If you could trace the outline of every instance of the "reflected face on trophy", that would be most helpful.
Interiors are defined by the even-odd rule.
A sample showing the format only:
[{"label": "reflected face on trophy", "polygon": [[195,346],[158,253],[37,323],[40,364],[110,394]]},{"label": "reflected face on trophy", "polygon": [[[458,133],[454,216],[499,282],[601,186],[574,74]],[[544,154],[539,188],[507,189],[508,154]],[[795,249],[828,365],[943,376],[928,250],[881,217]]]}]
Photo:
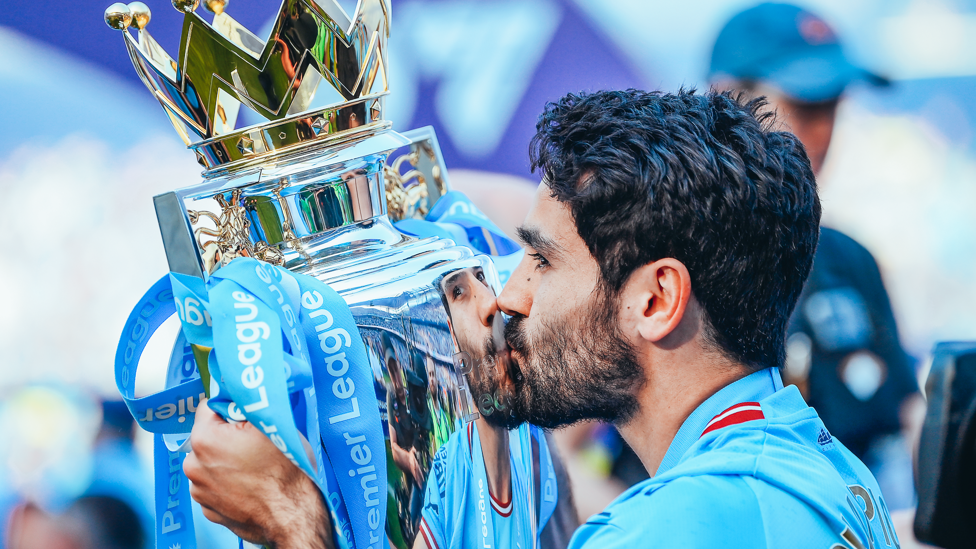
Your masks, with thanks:
[{"label": "reflected face on trophy", "polygon": [[511,399],[514,386],[509,375],[510,360],[508,347],[504,339],[504,322],[497,305],[495,292],[488,283],[482,267],[470,267],[445,276],[440,285],[449,313],[449,326],[457,349],[467,355],[464,371],[474,400],[480,414],[492,425],[513,428],[519,424],[512,414]]}]

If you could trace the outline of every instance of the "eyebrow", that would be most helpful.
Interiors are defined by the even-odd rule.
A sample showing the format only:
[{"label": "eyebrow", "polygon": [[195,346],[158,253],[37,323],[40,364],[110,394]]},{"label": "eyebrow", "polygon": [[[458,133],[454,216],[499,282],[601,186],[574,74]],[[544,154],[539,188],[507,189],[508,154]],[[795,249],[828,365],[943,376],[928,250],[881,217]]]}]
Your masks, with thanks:
[{"label": "eyebrow", "polygon": [[553,240],[543,235],[542,235],[538,228],[521,226],[516,229],[517,238],[525,245],[533,248],[551,260],[555,256],[559,256],[563,249]]},{"label": "eyebrow", "polygon": [[465,271],[461,270],[451,274],[446,278],[445,278],[442,284],[445,288],[457,282],[464,273]]}]

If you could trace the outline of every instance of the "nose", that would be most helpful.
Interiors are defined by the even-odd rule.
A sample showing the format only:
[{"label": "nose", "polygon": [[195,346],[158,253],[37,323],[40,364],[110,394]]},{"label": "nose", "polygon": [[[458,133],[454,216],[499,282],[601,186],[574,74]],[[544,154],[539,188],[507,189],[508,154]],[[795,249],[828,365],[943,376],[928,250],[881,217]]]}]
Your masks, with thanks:
[{"label": "nose", "polygon": [[501,311],[510,316],[520,315],[527,317],[531,309],[533,290],[538,282],[532,283],[531,268],[531,260],[528,256],[524,256],[510,277],[497,299],[497,306]]},{"label": "nose", "polygon": [[[484,326],[491,327],[495,316],[499,310],[496,297],[492,291],[486,288],[480,289],[477,293],[477,298],[476,309],[479,320]],[[479,283],[476,287],[481,287]]]}]

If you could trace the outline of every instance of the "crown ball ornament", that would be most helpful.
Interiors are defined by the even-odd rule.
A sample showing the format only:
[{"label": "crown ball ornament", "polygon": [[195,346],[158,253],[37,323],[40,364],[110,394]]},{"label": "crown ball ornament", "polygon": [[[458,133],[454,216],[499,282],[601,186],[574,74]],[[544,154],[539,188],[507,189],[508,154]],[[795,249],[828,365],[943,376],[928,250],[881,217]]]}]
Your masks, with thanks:
[{"label": "crown ball ornament", "polygon": [[199,7],[200,0],[172,0],[172,4],[175,9],[186,14],[193,13]]},{"label": "crown ball ornament", "polygon": [[132,26],[139,30],[143,30],[147,26],[151,19],[151,12],[148,6],[142,2],[137,1],[128,4],[132,19],[131,26]]},{"label": "crown ball ornament", "polygon": [[205,5],[206,9],[212,13],[217,14],[222,14],[226,8],[226,7],[230,0],[205,0]]},{"label": "crown ball ornament", "polygon": [[126,4],[120,3],[114,3],[107,8],[104,13],[104,19],[107,25],[111,28],[124,31],[128,28],[132,21],[132,14],[130,8]]}]

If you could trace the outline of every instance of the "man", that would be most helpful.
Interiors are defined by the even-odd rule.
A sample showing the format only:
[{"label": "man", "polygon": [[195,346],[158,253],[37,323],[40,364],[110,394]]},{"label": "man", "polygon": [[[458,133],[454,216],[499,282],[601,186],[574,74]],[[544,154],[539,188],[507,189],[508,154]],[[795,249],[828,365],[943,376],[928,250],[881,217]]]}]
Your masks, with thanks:
[{"label": "man", "polygon": [[[430,447],[429,434],[434,429],[427,401],[427,380],[422,378],[416,372],[426,373],[426,365],[413,358],[421,352],[413,348],[411,354],[413,369],[400,367],[390,336],[384,332],[381,338],[385,361],[391,382],[386,397],[387,422],[392,460],[405,476],[405,487],[409,494],[409,504],[404,511],[411,518],[420,514],[423,503],[425,476],[421,462],[429,458]],[[406,534],[413,537],[416,532],[406,527]]]},{"label": "man", "polygon": [[[911,461],[904,442],[899,437],[901,408],[916,404],[917,388],[911,359],[901,346],[892,310],[876,261],[864,247],[839,231],[823,228],[811,275],[791,321],[786,381],[797,384],[832,433],[867,464],[877,476],[894,509],[913,505]],[[820,173],[830,145],[839,100],[847,87],[858,80],[881,85],[885,80],[849,62],[836,33],[820,17],[793,5],[764,3],[733,16],[718,35],[712,53],[709,78],[713,86],[767,97],[787,131],[794,133],[804,144],[816,176]]]},{"label": "man", "polygon": [[[508,398],[512,391],[502,317],[498,309],[494,291],[489,284],[482,267],[473,267],[447,274],[438,284],[448,312],[451,331],[479,417],[454,434],[435,456],[422,514],[421,533],[413,548],[441,549],[451,547],[497,546],[532,548],[544,537],[543,547],[555,547],[556,528],[549,528],[548,523],[557,503],[557,481],[546,437],[537,427],[522,423],[513,415]],[[560,501],[572,508],[571,500],[563,496]]]},{"label": "man", "polygon": [[[857,548],[896,544],[878,486],[866,468],[828,432],[794,387],[783,389],[777,368],[783,364],[786,325],[809,271],[817,241],[820,207],[810,163],[795,136],[772,130],[761,101],[743,105],[729,95],[684,91],[668,95],[631,90],[568,95],[544,108],[532,146],[532,164],[544,177],[520,233],[527,253],[496,302],[511,318],[504,332],[510,349],[513,417],[541,426],[555,427],[586,419],[613,421],[653,477],[631,489],[577,531],[570,547],[764,547]],[[194,426],[194,454],[185,467],[197,498],[214,519],[288,548],[328,531],[320,498],[302,497],[311,481],[273,475],[217,447],[267,445],[255,430],[225,426],[205,418]],[[236,487],[221,488],[238,476],[263,485],[272,501],[282,501],[289,514],[266,509],[274,505],[240,502]]]}]

